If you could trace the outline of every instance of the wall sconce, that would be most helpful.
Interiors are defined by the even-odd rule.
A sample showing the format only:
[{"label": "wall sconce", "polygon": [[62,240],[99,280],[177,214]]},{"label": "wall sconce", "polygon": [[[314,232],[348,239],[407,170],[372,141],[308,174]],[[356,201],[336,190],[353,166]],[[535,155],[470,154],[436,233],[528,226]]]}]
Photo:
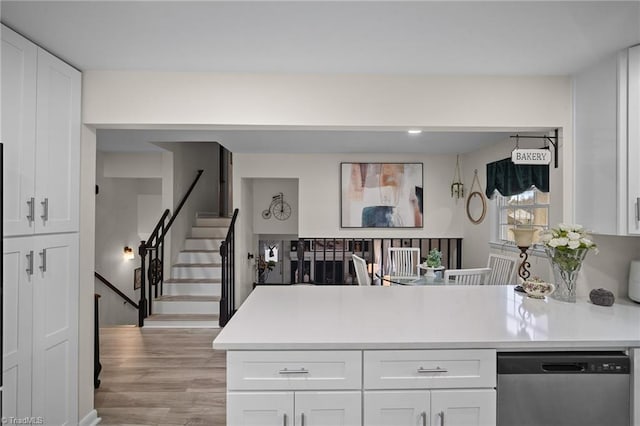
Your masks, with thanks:
[{"label": "wall sconce", "polygon": [[[527,250],[533,244],[533,240],[537,230],[533,228],[510,228],[514,235],[515,244],[519,248],[521,252],[519,257],[523,259],[518,269],[518,275],[524,282],[531,276],[529,269],[531,265],[527,260],[528,259]],[[514,289],[515,291],[524,292],[524,289],[518,284]]]},{"label": "wall sconce", "polygon": [[132,248],[128,246],[125,246],[124,249],[123,258],[126,260],[133,260],[135,256]]}]

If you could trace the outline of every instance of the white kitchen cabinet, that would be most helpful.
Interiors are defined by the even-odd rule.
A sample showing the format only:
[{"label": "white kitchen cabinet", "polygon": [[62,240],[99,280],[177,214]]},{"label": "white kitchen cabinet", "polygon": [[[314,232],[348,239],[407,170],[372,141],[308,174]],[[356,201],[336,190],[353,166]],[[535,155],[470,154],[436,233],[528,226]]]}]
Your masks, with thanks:
[{"label": "white kitchen cabinet", "polygon": [[231,426],[320,426],[333,425],[358,426],[362,425],[361,414],[361,391],[321,391],[317,392],[301,391],[299,392],[229,392],[227,396],[227,424]]},{"label": "white kitchen cabinet", "polygon": [[574,108],[574,160],[575,222],[598,234],[625,235],[640,235],[639,208],[637,204],[640,196],[640,173],[637,166],[640,156],[638,129],[640,118],[639,102],[640,68],[638,64],[638,45],[610,56],[577,74],[573,78]]},{"label": "white kitchen cabinet", "polygon": [[3,304],[3,324],[7,325],[3,337],[3,415],[18,417],[42,417],[48,424],[65,425],[77,424],[78,332],[78,234],[57,234],[42,236],[4,239]]},{"label": "white kitchen cabinet", "polygon": [[636,45],[628,50],[628,149],[628,190],[629,198],[627,215],[628,219],[628,234],[640,235],[640,166],[640,125],[640,45]]},{"label": "white kitchen cabinet", "polygon": [[227,424],[230,426],[289,426],[293,425],[294,400],[293,396],[293,392],[229,392],[227,395]]},{"label": "white kitchen cabinet", "polygon": [[9,29],[2,26],[2,140],[4,144],[4,237],[45,233],[74,232],[79,230],[79,191],[80,107],[81,73]]},{"label": "white kitchen cabinet", "polygon": [[496,424],[496,395],[493,389],[458,389],[454,390],[419,390],[364,391],[364,424],[368,426],[424,426],[431,425],[438,426],[442,425],[453,426],[484,426]]}]

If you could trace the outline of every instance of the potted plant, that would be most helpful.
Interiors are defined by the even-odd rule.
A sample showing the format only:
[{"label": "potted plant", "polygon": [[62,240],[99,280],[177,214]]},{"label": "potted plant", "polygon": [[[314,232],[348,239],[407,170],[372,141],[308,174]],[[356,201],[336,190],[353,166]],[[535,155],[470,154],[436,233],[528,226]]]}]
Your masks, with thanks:
[{"label": "potted plant", "polygon": [[438,249],[434,248],[430,250],[423,265],[426,270],[425,277],[431,278],[435,278],[435,271],[444,269],[441,264],[442,260],[442,253]]}]

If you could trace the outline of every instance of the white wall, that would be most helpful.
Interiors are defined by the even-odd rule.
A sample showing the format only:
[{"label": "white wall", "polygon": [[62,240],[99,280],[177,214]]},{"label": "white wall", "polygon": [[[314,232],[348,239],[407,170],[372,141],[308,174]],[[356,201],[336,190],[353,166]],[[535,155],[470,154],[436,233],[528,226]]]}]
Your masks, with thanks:
[{"label": "white wall", "polygon": [[103,163],[103,176],[107,177],[134,178],[162,178],[162,164],[163,154],[154,152],[138,153],[104,152],[101,155]]},{"label": "white wall", "polygon": [[[141,291],[133,289],[134,268],[139,267],[138,247],[141,239],[139,230],[150,232],[149,225],[154,226],[157,219],[162,191],[162,179],[141,178],[143,179],[105,177],[103,173],[104,157],[102,153],[97,153],[96,182],[100,189],[95,198],[96,218],[96,238],[95,242],[96,258],[95,270],[108,280],[134,301],[138,303]],[[101,294],[99,315],[101,326],[123,324],[137,324],[137,311],[130,304],[125,304],[121,298],[101,283],[96,280],[96,292]],[[139,196],[153,197],[157,202],[152,213],[146,204],[140,212]],[[133,260],[124,260],[123,255],[124,245],[133,248],[136,255]],[[142,230],[140,229],[139,218],[143,218]],[[108,154],[105,159],[110,160]]]},{"label": "white wall", "polygon": [[81,140],[80,200],[79,276],[79,291],[78,358],[79,362],[78,369],[78,419],[82,419],[94,413],[94,301],[95,290],[94,286],[95,256],[95,190],[96,168],[96,132],[86,126],[82,126]]},{"label": "white wall", "polygon": [[205,170],[187,201],[173,223],[170,232],[171,236],[170,253],[165,259],[175,260],[179,252],[183,247],[185,238],[191,235],[191,227],[195,225],[196,212],[217,212],[218,208],[219,171],[219,147],[218,143],[196,142],[177,142],[175,143],[160,143],[156,144],[173,153],[173,199],[170,208],[172,215],[195,178],[198,170]]}]

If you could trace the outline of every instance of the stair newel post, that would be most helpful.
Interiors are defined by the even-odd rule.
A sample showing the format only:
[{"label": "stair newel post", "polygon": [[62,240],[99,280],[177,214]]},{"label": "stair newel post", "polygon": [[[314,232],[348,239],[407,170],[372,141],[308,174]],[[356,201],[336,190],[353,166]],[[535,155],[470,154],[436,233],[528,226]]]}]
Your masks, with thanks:
[{"label": "stair newel post", "polygon": [[144,319],[146,316],[147,305],[147,301],[145,298],[145,286],[146,288],[145,271],[146,243],[143,239],[140,244],[139,248],[140,264],[141,271],[140,278],[140,299],[138,305],[139,306],[138,325],[139,327],[143,327],[144,323]]},{"label": "stair newel post", "polygon": [[166,229],[166,221],[163,221],[162,228],[161,227],[162,232],[161,233],[162,237],[158,246],[161,269],[161,272],[159,272],[159,280],[156,285],[160,287],[160,296],[164,295],[163,294],[164,269],[164,240]]},{"label": "stair newel post", "polygon": [[227,287],[226,283],[227,279],[227,249],[226,240],[223,240],[220,245],[219,252],[220,252],[222,268],[221,269],[221,296],[219,304],[220,317],[219,322],[221,326],[225,326],[228,318],[227,303]]}]

